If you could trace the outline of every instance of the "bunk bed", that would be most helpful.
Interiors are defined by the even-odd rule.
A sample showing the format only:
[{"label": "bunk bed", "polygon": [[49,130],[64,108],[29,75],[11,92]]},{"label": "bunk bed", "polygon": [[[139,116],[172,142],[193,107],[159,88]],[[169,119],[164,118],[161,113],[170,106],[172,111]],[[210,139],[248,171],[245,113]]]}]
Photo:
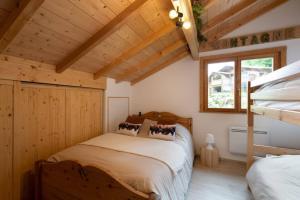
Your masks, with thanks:
[{"label": "bunk bed", "polygon": [[[256,200],[266,200],[270,199],[275,200],[293,200],[299,199],[300,193],[300,150],[279,147],[259,145],[254,144],[254,115],[256,114],[295,125],[300,125],[300,61],[299,61],[275,71],[267,75],[248,83],[248,111],[247,115],[248,125],[247,166],[248,170],[247,177],[248,185]],[[255,155],[268,155],[264,158],[260,158]]]}]

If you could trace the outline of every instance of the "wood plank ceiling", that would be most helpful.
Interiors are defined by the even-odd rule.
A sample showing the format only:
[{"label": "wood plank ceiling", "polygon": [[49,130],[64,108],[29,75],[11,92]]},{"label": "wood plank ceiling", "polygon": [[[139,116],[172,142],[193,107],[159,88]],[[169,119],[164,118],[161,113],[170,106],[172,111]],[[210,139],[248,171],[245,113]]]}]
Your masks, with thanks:
[{"label": "wood plank ceiling", "polygon": [[[119,81],[130,81],[134,84],[188,54],[188,45],[192,50],[192,54],[195,58],[195,49],[198,45],[191,45],[191,34],[175,27],[174,22],[169,19],[168,13],[173,7],[171,0],[66,0],[0,0],[0,53],[55,65],[58,73],[62,73],[70,68],[81,71],[93,73],[95,78],[102,76],[115,78]],[[203,33],[208,37],[208,43],[200,45],[200,49],[218,39],[242,25],[285,2],[284,0],[203,0],[205,11],[202,17],[204,24]],[[189,5],[190,0],[180,0],[181,4]]]}]

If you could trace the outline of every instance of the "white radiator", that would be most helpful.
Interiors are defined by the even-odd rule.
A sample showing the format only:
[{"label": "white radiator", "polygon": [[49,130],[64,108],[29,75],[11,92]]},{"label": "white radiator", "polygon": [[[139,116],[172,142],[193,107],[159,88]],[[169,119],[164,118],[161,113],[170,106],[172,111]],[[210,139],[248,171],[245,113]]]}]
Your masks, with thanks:
[{"label": "white radiator", "polygon": [[[230,127],[229,130],[229,149],[230,153],[237,154],[246,155],[247,151],[247,128],[245,127]],[[263,130],[254,130],[254,144],[265,145],[270,145],[270,139],[269,134],[267,131]]]}]

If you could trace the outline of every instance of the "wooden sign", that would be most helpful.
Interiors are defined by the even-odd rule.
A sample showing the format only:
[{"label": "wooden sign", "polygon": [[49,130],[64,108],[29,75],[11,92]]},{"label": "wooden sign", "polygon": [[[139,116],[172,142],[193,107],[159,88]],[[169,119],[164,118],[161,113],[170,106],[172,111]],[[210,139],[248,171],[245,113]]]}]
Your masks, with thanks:
[{"label": "wooden sign", "polygon": [[214,41],[209,43],[204,43],[200,48],[200,52],[207,51],[223,49],[239,47],[264,43],[273,42],[292,39],[300,38],[300,26],[294,26],[296,27],[292,27],[280,29],[269,31],[257,33],[241,36]]}]

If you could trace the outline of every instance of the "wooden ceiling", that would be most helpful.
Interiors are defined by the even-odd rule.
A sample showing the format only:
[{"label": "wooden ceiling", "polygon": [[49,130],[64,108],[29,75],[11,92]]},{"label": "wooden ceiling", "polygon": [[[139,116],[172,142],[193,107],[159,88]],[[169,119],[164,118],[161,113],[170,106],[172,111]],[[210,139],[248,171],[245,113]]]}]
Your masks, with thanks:
[{"label": "wooden ceiling", "polygon": [[[173,21],[169,20],[168,13],[173,7],[172,0],[38,0],[0,0],[0,53],[32,60],[56,66],[57,73],[62,73],[70,68],[94,74],[95,79],[104,76],[115,78],[119,81],[130,81],[134,84],[170,64],[191,53],[193,58],[198,57],[198,52],[204,45],[208,45],[214,41],[219,39],[235,29],[286,1],[285,0],[202,0],[205,10],[202,19],[204,24],[203,32],[208,39],[207,43],[200,46],[196,40],[195,27],[189,30],[184,30],[176,28]],[[179,0],[185,15],[192,21],[190,0]]]}]

